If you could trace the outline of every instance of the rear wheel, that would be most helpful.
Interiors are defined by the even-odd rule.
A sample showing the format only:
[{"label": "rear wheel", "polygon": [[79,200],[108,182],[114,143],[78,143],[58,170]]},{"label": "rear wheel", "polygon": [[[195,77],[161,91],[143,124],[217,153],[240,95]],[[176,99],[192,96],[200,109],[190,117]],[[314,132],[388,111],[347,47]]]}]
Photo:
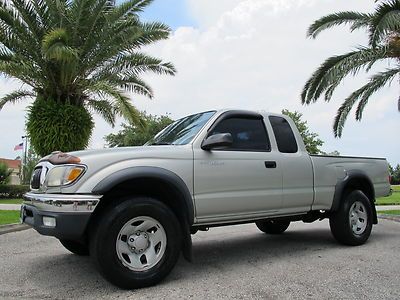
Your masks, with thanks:
[{"label": "rear wheel", "polygon": [[172,211],[162,203],[154,199],[149,198],[137,197],[122,202],[101,215],[101,219],[92,236],[90,248],[92,256],[102,275],[112,283],[120,287],[128,289],[150,286],[156,284],[169,274],[178,259],[182,244],[181,232],[178,220]]},{"label": "rear wheel", "polygon": [[260,221],[256,222],[256,226],[263,232],[269,234],[281,234],[289,227],[290,223],[290,221],[280,221],[272,220],[269,220],[265,221]]},{"label": "rear wheel", "polygon": [[333,214],[330,218],[330,225],[331,231],[336,240],[341,243],[347,245],[360,245],[366,242],[370,235],[372,228],[372,222],[373,218],[372,205],[370,201],[361,190],[356,190],[351,192],[345,197],[340,206],[338,211]]},{"label": "rear wheel", "polygon": [[59,239],[60,243],[68,250],[73,253],[80,256],[85,256],[89,255],[89,250],[87,245],[81,242],[71,240]]}]

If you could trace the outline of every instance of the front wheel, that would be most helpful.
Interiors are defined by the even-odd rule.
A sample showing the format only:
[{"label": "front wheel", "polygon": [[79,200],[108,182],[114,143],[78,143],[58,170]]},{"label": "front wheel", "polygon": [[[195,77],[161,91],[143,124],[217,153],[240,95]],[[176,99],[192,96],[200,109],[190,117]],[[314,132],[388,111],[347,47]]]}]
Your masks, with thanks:
[{"label": "front wheel", "polygon": [[289,227],[290,223],[290,221],[283,221],[271,220],[268,220],[264,221],[260,221],[256,222],[256,226],[263,232],[269,234],[282,234]]},{"label": "front wheel", "polygon": [[139,288],[154,285],[167,276],[174,266],[179,256],[181,248],[181,232],[178,220],[172,211],[164,204],[154,199],[141,197],[136,197],[122,202],[101,215],[101,219],[92,237],[90,247],[92,256],[102,275],[112,283],[119,287],[128,289]]},{"label": "front wheel", "polygon": [[333,214],[330,218],[330,225],[331,231],[335,239],[342,244],[354,246],[364,244],[368,239],[371,233],[373,216],[372,205],[370,201],[361,190],[354,190],[345,197],[340,206],[338,211]]}]

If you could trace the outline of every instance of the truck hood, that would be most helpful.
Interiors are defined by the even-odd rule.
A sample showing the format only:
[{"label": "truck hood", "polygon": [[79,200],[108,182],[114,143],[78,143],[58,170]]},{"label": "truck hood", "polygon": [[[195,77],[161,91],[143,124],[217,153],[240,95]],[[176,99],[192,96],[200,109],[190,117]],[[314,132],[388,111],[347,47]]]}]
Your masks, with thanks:
[{"label": "truck hood", "polygon": [[192,159],[192,149],[191,145],[158,145],[156,146],[125,147],[112,148],[93,150],[89,150],[70,152],[69,154],[80,158],[82,163],[89,164],[92,162],[96,162],[102,164],[108,164],[119,161],[135,159]]}]

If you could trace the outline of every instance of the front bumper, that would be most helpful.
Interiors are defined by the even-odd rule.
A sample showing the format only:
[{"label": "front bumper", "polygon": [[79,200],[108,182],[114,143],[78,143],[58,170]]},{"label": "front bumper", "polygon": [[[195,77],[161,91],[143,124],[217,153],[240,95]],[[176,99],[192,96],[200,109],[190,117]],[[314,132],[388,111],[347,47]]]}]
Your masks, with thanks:
[{"label": "front bumper", "polygon": [[[91,215],[100,200],[101,196],[97,195],[55,194],[44,194],[28,193],[24,195],[24,202],[21,207],[21,222],[29,225],[40,233],[44,235],[54,236],[60,239],[79,239],[83,236]],[[45,219],[52,219],[54,224],[46,226],[42,217],[48,217]]]}]

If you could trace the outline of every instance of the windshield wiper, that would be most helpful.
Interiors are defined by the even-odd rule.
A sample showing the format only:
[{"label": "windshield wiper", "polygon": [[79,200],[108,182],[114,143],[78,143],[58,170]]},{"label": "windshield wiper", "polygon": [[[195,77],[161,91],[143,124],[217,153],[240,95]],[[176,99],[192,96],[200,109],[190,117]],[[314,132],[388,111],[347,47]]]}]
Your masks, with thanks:
[{"label": "windshield wiper", "polygon": [[155,142],[150,144],[149,145],[149,146],[154,145],[172,145],[172,143],[164,142]]}]

